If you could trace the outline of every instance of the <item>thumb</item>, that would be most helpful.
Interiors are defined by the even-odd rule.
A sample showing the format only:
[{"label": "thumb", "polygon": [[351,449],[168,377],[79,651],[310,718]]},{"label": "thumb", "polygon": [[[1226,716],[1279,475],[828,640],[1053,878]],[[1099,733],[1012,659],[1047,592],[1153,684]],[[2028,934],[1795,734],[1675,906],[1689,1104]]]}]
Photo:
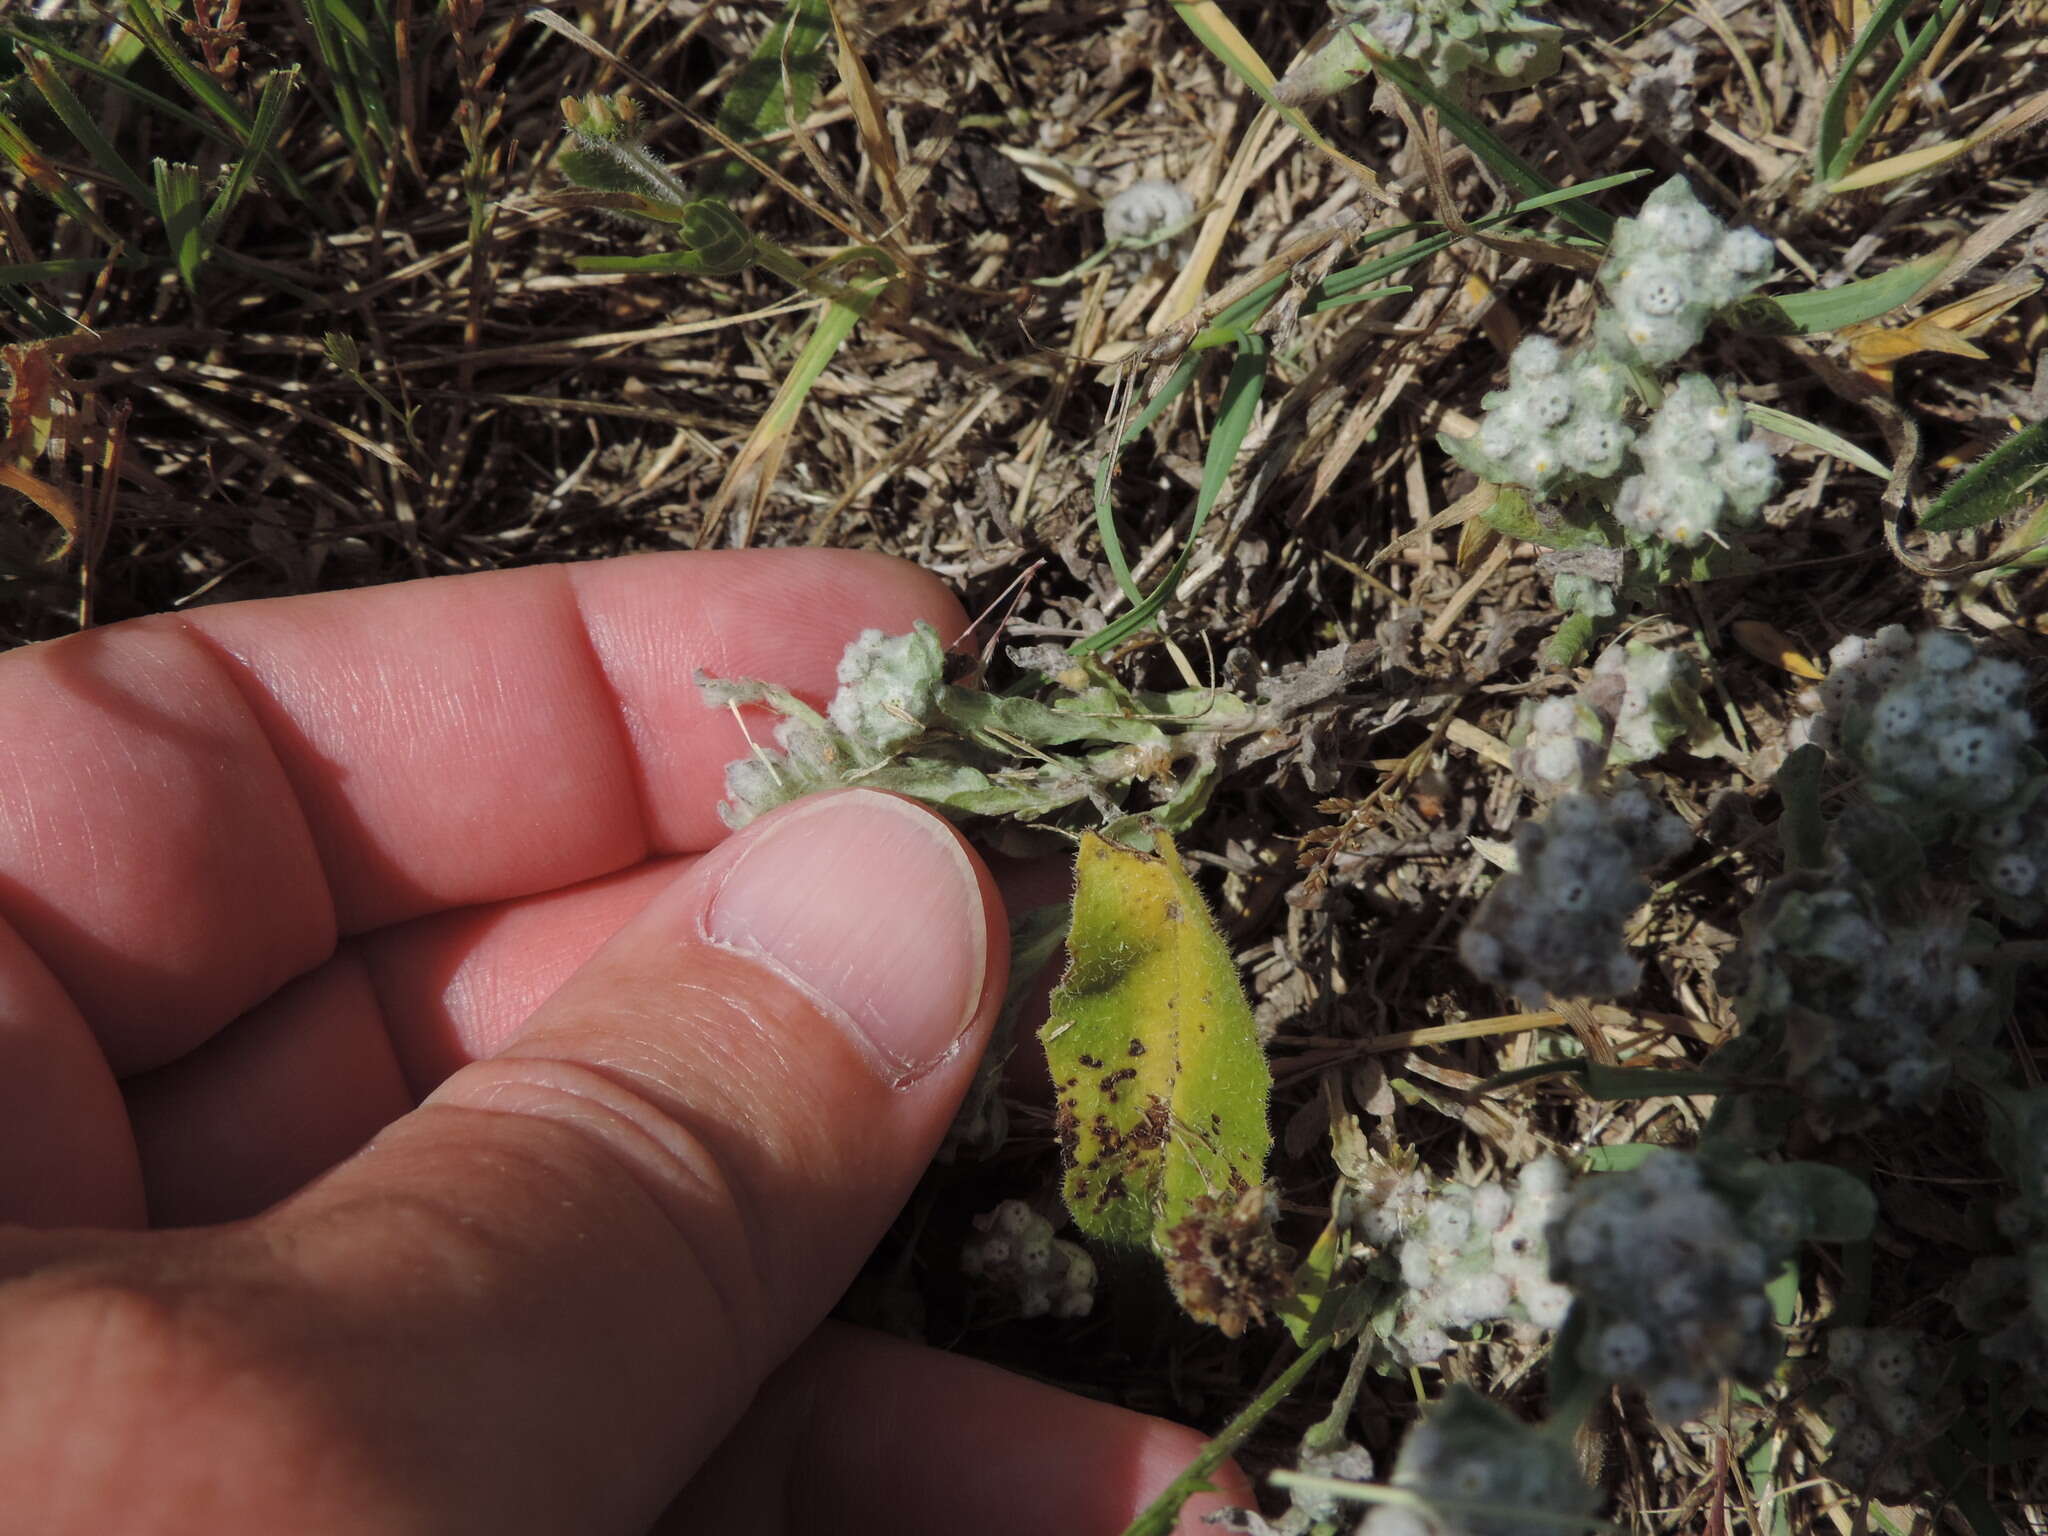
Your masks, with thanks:
[{"label": "thumb", "polygon": [[445,1512],[424,1529],[519,1531],[641,1529],[744,1410],[758,1384],[820,1321],[912,1188],[967,1086],[1001,994],[1008,951],[1000,901],[986,872],[947,823],[913,803],[871,791],[847,791],[799,802],[753,824],[697,862],[563,986],[506,1053],[464,1069],[361,1153],[258,1224],[317,1299],[320,1333],[364,1398],[372,1432],[423,1488],[396,1490],[411,1509]]}]

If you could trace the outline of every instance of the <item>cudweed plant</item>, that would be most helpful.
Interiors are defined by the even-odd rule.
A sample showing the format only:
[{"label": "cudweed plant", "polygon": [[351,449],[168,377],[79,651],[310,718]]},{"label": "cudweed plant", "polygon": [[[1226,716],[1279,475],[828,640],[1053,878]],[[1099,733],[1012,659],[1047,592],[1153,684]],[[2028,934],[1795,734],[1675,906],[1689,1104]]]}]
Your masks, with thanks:
[{"label": "cudweed plant", "polygon": [[697,679],[706,702],[721,707],[761,705],[781,716],[773,729],[774,744],[728,766],[722,815],[734,827],[803,794],[854,783],[910,795],[956,815],[1043,821],[1073,807],[1113,822],[1122,816],[1121,798],[1138,784],[1153,791],[1152,819],[1169,830],[1184,826],[1205,804],[1220,742],[1230,726],[1248,724],[1253,711],[1232,695],[1198,688],[1163,695],[1125,690],[1100,668],[1083,664],[1050,703],[963,687],[946,681],[946,653],[934,629],[923,623],[904,636],[868,630],[850,644],[838,667],[839,688],[823,713],[776,685],[750,680]]},{"label": "cudweed plant", "polygon": [[1651,1148],[1634,1170],[1587,1179],[1575,1192],[1552,1235],[1552,1273],[1578,1297],[1576,1365],[1595,1379],[1641,1385],[1653,1413],[1671,1423],[1695,1418],[1712,1403],[1724,1378],[1754,1383],[1766,1380],[1782,1353],[1764,1286],[1815,1223],[1796,1186],[1767,1181],[1759,1188],[1733,1189],[1696,1155]]},{"label": "cudweed plant", "polygon": [[[1570,354],[1548,336],[1523,339],[1509,359],[1509,388],[1485,396],[1486,412],[1472,438],[1440,437],[1447,454],[1484,480],[1558,503],[1530,511],[1523,496],[1502,496],[1487,516],[1501,531],[1561,550],[1613,550],[1623,556],[1619,571],[1561,563],[1553,576],[1553,600],[1569,615],[1549,659],[1567,664],[1582,651],[1599,625],[1677,577],[1711,574],[1727,564],[1730,535],[1755,523],[1777,487],[1777,469],[1768,447],[1750,436],[1741,404],[1729,387],[1695,373],[1663,385],[1660,376],[1701,341],[1712,315],[1754,290],[1772,271],[1772,243],[1755,229],[1728,230],[1696,197],[1683,178],[1672,178],[1649,196],[1637,218],[1620,220],[1598,276],[1610,302],[1597,313],[1593,341]],[[1653,408],[1646,422],[1629,419],[1633,400]]]},{"label": "cudweed plant", "polygon": [[961,1272],[1016,1308],[1021,1317],[1083,1318],[1089,1315],[1094,1306],[1097,1271],[1093,1260],[1080,1245],[1057,1237],[1054,1224],[1022,1200],[1011,1199],[972,1219],[976,1234],[961,1250]]},{"label": "cudweed plant", "polygon": [[1897,1328],[1835,1327],[1826,1334],[1826,1376],[1836,1392],[1826,1406],[1833,1434],[1824,1468],[1831,1480],[1860,1493],[1898,1501],[1929,1482],[1924,1453],[1959,1411],[1960,1399],[1952,1380],[1951,1359],[1922,1331]]},{"label": "cudweed plant", "polygon": [[1485,898],[1460,939],[1460,956],[1469,971],[1537,1008],[1550,996],[1608,998],[1634,990],[1642,968],[1624,945],[1623,924],[1651,893],[1645,872],[1688,848],[1693,839],[1681,820],[1660,806],[1641,785],[1625,780],[1606,792],[1566,794],[1541,819],[1525,819],[1515,830],[1516,871],[1503,876]]},{"label": "cudweed plant", "polygon": [[1528,1165],[1514,1181],[1436,1182],[1417,1166],[1404,1173],[1393,1169],[1357,1188],[1347,1185],[1339,1201],[1348,1208],[1347,1229],[1377,1252],[1372,1273],[1386,1285],[1387,1301],[1375,1312],[1371,1330],[1384,1341],[1388,1359],[1398,1367],[1434,1363],[1450,1352],[1456,1340],[1495,1323],[1553,1330],[1562,1323],[1571,1303],[1571,1293],[1551,1279],[1547,1232],[1564,1203],[1571,1177],[1562,1160],[1547,1158]]},{"label": "cudweed plant", "polygon": [[1392,1488],[1412,1495],[1414,1502],[1378,1502],[1358,1528],[1358,1536],[1518,1536],[1536,1529],[1566,1533],[1585,1529],[1599,1498],[1581,1476],[1566,1428],[1527,1425],[1465,1386],[1454,1386],[1405,1438],[1391,1477]]},{"label": "cudweed plant", "polygon": [[1325,44],[1307,56],[1278,84],[1277,95],[1291,106],[1321,101],[1367,78],[1371,72],[1368,49],[1412,63],[1437,89],[1460,95],[1525,88],[1555,72],[1561,58],[1562,29],[1539,18],[1537,0],[1329,0],[1336,24]]},{"label": "cudweed plant", "polygon": [[1704,752],[1723,749],[1721,734],[1707,716],[1699,692],[1701,678],[1698,663],[1682,651],[1633,640],[1609,646],[1596,663],[1585,685],[1573,693],[1522,703],[1509,738],[1516,775],[1538,797],[1546,800],[1568,792],[1596,790],[1611,770],[1625,769],[1678,747]]}]

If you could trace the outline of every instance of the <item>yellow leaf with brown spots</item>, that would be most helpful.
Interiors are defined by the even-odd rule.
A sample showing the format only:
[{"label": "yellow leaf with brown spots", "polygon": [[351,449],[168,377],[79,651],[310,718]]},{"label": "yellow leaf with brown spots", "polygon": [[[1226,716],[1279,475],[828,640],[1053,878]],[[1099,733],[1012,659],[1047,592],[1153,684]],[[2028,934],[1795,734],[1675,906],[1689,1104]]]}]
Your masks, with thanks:
[{"label": "yellow leaf with brown spots", "polygon": [[1058,1133],[1067,1167],[1063,1190],[1069,1210],[1084,1234],[1118,1245],[1164,1247],[1172,1230],[1198,1211],[1197,1200],[1230,1203],[1262,1183],[1271,1140],[1265,1115],[1272,1077],[1229,951],[1169,838],[1154,832],[1157,854],[1147,855],[1085,834],[1078,851],[1068,967],[1041,1035],[1056,1088]]}]

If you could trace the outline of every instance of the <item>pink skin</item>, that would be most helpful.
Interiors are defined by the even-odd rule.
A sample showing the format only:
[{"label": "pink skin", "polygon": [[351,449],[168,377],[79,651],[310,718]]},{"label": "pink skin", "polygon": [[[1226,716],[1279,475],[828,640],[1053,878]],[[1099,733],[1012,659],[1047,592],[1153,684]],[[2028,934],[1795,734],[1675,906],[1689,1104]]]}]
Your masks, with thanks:
[{"label": "pink skin", "polygon": [[[846,551],[776,551],[641,557],[219,608],[113,627],[0,659],[0,1221],[0,1461],[11,1517],[42,1531],[642,1531],[672,1499],[669,1529],[1115,1533],[1200,1446],[1195,1433],[821,1319],[917,1178],[970,1076],[1002,989],[1007,935],[997,888],[969,850],[927,813],[867,793],[795,807],[729,841],[714,814],[723,764],[746,748],[741,723],[698,703],[692,673],[770,676],[821,699],[842,646],[860,628],[965,627],[952,596],[912,566]],[[774,895],[809,858],[845,889],[898,872],[927,942],[903,986],[844,990],[874,958],[854,900],[784,909]],[[875,1030],[958,1044],[899,1088]]]}]

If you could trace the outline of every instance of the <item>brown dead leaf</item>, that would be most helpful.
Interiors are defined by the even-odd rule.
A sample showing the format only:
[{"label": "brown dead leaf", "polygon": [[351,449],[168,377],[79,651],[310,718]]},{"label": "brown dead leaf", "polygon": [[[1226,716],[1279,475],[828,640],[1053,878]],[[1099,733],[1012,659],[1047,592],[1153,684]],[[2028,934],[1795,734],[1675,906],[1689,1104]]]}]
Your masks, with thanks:
[{"label": "brown dead leaf", "polygon": [[1850,361],[1859,371],[1889,389],[1892,385],[1894,364],[1908,357],[1931,352],[1986,361],[1988,354],[1972,344],[1972,338],[1985,334],[2017,305],[2041,290],[2041,279],[2007,281],[1991,285],[1911,321],[1889,326],[1871,323],[1843,329]]}]

